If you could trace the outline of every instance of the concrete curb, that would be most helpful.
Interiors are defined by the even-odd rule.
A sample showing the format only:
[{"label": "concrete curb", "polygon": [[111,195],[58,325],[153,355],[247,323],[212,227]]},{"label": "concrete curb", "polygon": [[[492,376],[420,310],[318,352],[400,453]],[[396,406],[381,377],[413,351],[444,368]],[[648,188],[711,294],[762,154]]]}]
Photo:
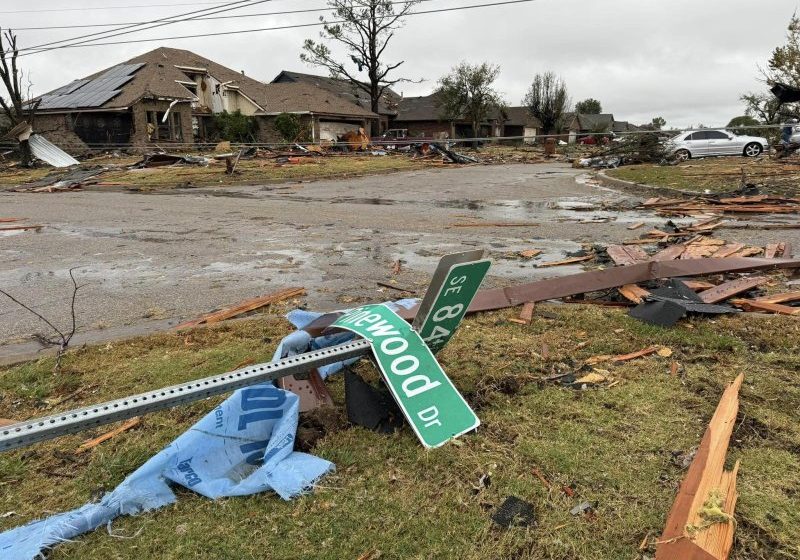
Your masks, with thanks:
[{"label": "concrete curb", "polygon": [[678,194],[693,197],[704,194],[703,193],[694,191],[689,191],[668,187],[663,187],[629,181],[608,176],[605,171],[597,171],[596,175],[605,186],[623,189],[630,189],[652,193],[667,194]]}]

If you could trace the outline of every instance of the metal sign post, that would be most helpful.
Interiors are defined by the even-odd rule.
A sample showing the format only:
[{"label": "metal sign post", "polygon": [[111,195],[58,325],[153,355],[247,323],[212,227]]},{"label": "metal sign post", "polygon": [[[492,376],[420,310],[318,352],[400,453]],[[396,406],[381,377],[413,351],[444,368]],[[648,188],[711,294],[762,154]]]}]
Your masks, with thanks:
[{"label": "metal sign post", "polygon": [[[369,354],[371,347],[367,339],[318,350],[209,377],[61,413],[0,427],[0,452],[10,450],[86,429],[226,393],[250,385],[277,380],[287,376],[305,373],[316,368]],[[483,257],[483,250],[446,255],[438,266],[414,323],[422,326],[424,332],[430,332],[430,342],[437,350],[444,345],[458,326],[488,267],[488,261],[470,262]],[[464,412],[462,427],[471,425],[474,413],[463,403],[469,413]],[[434,447],[444,442],[433,436],[422,443]],[[426,351],[435,365],[441,371],[429,348],[421,343],[424,348],[423,356]],[[458,399],[464,399],[452,388]],[[441,406],[447,406],[450,395]],[[447,439],[459,434],[451,433]],[[444,375],[447,384],[452,385]]]}]

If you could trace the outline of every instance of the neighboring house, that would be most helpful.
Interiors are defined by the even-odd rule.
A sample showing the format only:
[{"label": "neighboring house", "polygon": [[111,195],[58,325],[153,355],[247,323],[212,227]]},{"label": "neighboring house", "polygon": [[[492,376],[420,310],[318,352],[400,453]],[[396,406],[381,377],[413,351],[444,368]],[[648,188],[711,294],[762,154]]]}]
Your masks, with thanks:
[{"label": "neighboring house", "polygon": [[529,144],[535,143],[538,135],[542,127],[541,122],[535,117],[531,115],[527,106],[520,107],[507,107],[505,113],[506,119],[503,125],[503,130],[501,135],[505,137],[524,137],[524,143]]},{"label": "neighboring house", "polygon": [[634,132],[642,130],[641,128],[626,121],[614,121],[612,129],[614,133],[625,133]]},{"label": "neighboring house", "polygon": [[573,143],[583,137],[595,134],[604,134],[633,132],[640,130],[638,127],[626,121],[616,121],[613,114],[600,114],[566,113],[564,120],[565,125],[561,131],[561,135],[568,135],[568,142]]},{"label": "neighboring house", "polygon": [[309,125],[311,136],[316,140],[327,131],[363,127],[380,118],[371,112],[312,86],[301,84],[266,84],[189,51],[161,47],[41,96],[35,100],[39,102],[35,124],[37,132],[68,149],[77,150],[91,144],[149,145],[190,144],[213,139],[213,114],[237,111],[254,118],[258,126],[256,141],[269,142],[281,140],[271,124],[275,116],[283,111],[301,114]]},{"label": "neighboring house", "polygon": [[[298,83],[310,85],[321,88],[338,96],[351,103],[371,111],[371,99],[369,94],[348,80],[283,70],[272,80],[272,84],[285,83]],[[378,112],[379,116],[379,126],[373,131],[376,135],[381,134],[389,128],[390,121],[396,117],[398,112],[398,103],[402,98],[390,88],[386,88],[380,100]]]},{"label": "neighboring house", "polygon": [[259,140],[265,142],[279,142],[283,141],[272,125],[276,116],[282,113],[291,113],[300,115],[302,123],[309,127],[310,138],[313,142],[324,141],[336,141],[338,137],[350,130],[362,128],[368,133],[372,124],[377,125],[380,117],[368,109],[358,106],[327,90],[303,83],[271,83],[262,85],[262,93],[260,97],[266,110],[258,119],[259,125]]},{"label": "neighboring house", "polygon": [[[445,120],[441,116],[441,110],[436,93],[426,96],[402,98],[398,106],[398,114],[391,124],[392,128],[406,129],[410,137],[447,138],[463,138],[474,137],[471,123],[466,119]],[[530,114],[527,107],[508,107],[502,114],[498,114],[482,123],[478,132],[480,137],[515,137],[530,136],[526,143],[533,143],[541,127],[541,122]]]}]

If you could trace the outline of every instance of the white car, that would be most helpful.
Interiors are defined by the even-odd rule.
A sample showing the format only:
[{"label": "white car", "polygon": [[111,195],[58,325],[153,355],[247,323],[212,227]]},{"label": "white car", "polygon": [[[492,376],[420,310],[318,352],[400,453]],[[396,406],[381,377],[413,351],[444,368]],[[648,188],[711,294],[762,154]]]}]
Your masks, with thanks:
[{"label": "white car", "polygon": [[680,160],[699,157],[729,155],[755,157],[768,150],[769,146],[768,139],[761,137],[736,135],[724,130],[700,130],[680,133],[667,142],[668,155],[673,155]]}]

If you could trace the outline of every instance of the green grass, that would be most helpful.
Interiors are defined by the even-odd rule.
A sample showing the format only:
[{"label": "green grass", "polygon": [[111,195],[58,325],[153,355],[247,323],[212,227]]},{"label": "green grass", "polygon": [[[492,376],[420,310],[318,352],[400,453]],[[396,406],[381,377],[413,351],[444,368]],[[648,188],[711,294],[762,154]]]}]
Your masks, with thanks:
[{"label": "green grass", "polygon": [[622,167],[605,172],[611,177],[646,185],[701,193],[708,191],[713,193],[728,192],[738,189],[741,185],[742,171],[744,171],[746,182],[755,184],[765,193],[795,196],[800,195],[800,163],[795,157],[784,160],[775,160],[766,158],[718,157],[690,161],[674,166],[662,166],[651,164],[641,164]]},{"label": "green grass", "polygon": [[[734,560],[797,558],[800,553],[800,453],[798,354],[800,347],[800,323],[791,318],[724,317],[718,320],[690,320],[668,330],[645,325],[617,310],[577,305],[539,306],[530,327],[508,322],[518,310],[482,314],[469,318],[439,357],[443,366],[483,421],[477,433],[434,451],[424,451],[408,428],[387,437],[342,422],[343,388],[340,377],[329,381],[337,409],[318,423],[326,427],[311,451],[338,465],[313,493],[287,503],[270,494],[210,501],[180,488],[177,504],[142,516],[117,519],[113,532],[133,539],[110,538],[104,528],[56,548],[51,558],[275,558],[354,558],[379,550],[382,558],[635,559],[642,539],[659,535],[684,473],[673,458],[697,446],[724,388],[740,371],[745,373],[740,414],[729,452],[729,463],[741,458]],[[166,333],[69,353],[62,374],[53,374],[50,358],[0,370],[0,417],[24,418],[219,372],[250,359],[267,360],[278,339],[291,328],[281,319],[262,317],[183,334]],[[82,455],[72,455],[78,443],[108,427],[0,455],[0,511],[16,511],[18,515],[0,520],[0,528],[9,528],[51,512],[76,507],[117,483],[216,404],[218,399],[148,415],[141,425]],[[575,370],[592,355],[626,353],[655,344],[671,347],[672,357],[651,356],[618,365],[598,363],[613,384],[580,391],[542,378]],[[537,525],[503,531],[488,518],[508,494],[534,503]],[[568,511],[583,500],[596,504],[595,516],[573,517]],[[78,387],[90,388],[56,407],[50,406]],[[366,361],[358,370],[373,381],[378,376]],[[491,472],[491,485],[476,490],[480,476]],[[673,359],[682,365],[679,376],[669,375]],[[548,488],[533,473],[536,468],[551,482]],[[575,490],[570,498],[561,490],[565,485]]]}]

